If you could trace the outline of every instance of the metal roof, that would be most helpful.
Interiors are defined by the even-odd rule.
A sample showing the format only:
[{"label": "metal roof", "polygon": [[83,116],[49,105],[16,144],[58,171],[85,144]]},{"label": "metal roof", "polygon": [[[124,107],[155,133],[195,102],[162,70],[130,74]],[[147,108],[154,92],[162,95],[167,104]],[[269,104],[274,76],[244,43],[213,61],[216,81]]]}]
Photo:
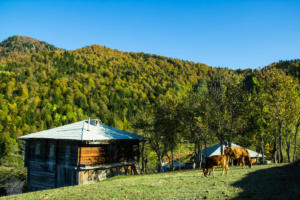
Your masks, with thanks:
[{"label": "metal roof", "polygon": [[[221,145],[219,144],[217,144],[213,146],[207,148],[202,151],[203,156],[206,157],[216,155],[221,155]],[[262,157],[262,154],[259,153],[251,150],[247,148],[246,148],[248,151],[250,155],[250,157]],[[234,147],[240,147],[242,146],[236,145],[238,144],[231,143],[231,146]],[[223,144],[223,152],[224,150],[226,149],[224,148],[229,146],[225,144],[224,146]],[[207,151],[207,156],[206,154]],[[244,148],[243,146],[242,148]]]},{"label": "metal roof", "polygon": [[92,120],[88,126],[88,120],[81,121],[66,125],[46,130],[35,133],[30,134],[19,137],[21,139],[45,139],[66,140],[89,141],[97,141],[120,140],[131,140],[129,139],[138,140],[144,140],[148,138],[131,133],[124,131],[105,125],[99,123],[98,124],[96,120]]}]

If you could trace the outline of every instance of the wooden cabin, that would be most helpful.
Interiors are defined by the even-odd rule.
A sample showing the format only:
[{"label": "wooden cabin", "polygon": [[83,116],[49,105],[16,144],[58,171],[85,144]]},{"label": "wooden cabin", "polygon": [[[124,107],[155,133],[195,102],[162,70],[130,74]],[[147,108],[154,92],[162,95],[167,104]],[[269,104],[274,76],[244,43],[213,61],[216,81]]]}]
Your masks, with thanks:
[{"label": "wooden cabin", "polygon": [[83,120],[75,123],[31,134],[19,137],[26,141],[25,154],[25,165],[28,171],[28,187],[30,191],[54,188],[66,186],[87,184],[105,179],[116,175],[127,174],[139,174],[138,166],[139,158],[139,143],[144,142],[146,138],[135,134],[119,130],[99,123],[99,120]]}]

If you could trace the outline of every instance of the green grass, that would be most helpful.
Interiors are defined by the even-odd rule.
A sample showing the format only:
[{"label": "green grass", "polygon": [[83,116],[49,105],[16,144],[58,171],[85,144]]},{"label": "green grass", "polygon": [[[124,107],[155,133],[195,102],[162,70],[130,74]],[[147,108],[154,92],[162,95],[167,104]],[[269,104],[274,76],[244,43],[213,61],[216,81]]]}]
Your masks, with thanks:
[{"label": "green grass", "polygon": [[132,176],[118,176],[98,183],[81,186],[67,187],[56,189],[27,193],[20,195],[4,197],[3,199],[18,199],[22,200],[43,199],[275,199],[279,196],[272,196],[272,188],[276,185],[275,189],[278,190],[277,185],[287,184],[290,180],[289,175],[295,178],[292,183],[295,187],[286,191],[286,195],[291,194],[290,199],[296,199],[300,185],[296,175],[291,172],[299,170],[299,165],[293,167],[286,165],[256,165],[251,169],[247,168],[243,169],[240,167],[231,167],[228,172],[228,176],[221,176],[221,170],[215,170],[215,177],[211,177],[205,178],[201,170],[197,170],[181,171],[146,175]]}]

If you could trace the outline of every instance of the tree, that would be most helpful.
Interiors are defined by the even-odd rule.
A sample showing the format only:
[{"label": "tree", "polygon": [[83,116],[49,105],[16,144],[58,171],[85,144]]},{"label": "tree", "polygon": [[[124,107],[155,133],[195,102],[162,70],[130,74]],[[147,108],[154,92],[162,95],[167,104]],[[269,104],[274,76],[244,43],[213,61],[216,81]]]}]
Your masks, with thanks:
[{"label": "tree", "polygon": [[[166,97],[168,98],[159,99],[154,109],[154,131],[157,136],[161,137],[161,142],[163,143],[165,154],[169,151],[171,152],[171,167],[173,170],[174,166],[174,151],[177,145],[179,140],[180,127],[180,116],[179,118],[181,104],[179,99],[172,97]],[[162,160],[163,155],[160,159],[161,162]]]},{"label": "tree", "polygon": [[209,128],[209,117],[210,107],[208,96],[208,91],[207,84],[206,80],[202,79],[195,85],[193,90],[188,92],[188,94],[183,101],[183,105],[179,112],[181,113],[179,119],[181,120],[182,130],[181,132],[184,133],[184,136],[189,142],[194,144],[195,166],[197,168],[201,168],[202,158],[202,143],[206,149],[210,131]]},{"label": "tree", "polygon": [[225,83],[227,76],[228,75],[221,73],[217,73],[208,83],[208,89],[209,107],[211,108],[209,112],[209,119],[210,117],[209,126],[210,130],[212,130],[218,139],[221,146],[221,154],[223,154],[223,145],[225,141],[228,137],[228,132],[226,129],[228,124],[227,122],[228,118],[230,115],[228,108],[228,104],[226,97],[226,92],[227,88]]},{"label": "tree", "polygon": [[252,76],[253,86],[251,93],[250,102],[251,103],[250,107],[252,112],[251,112],[254,117],[254,120],[257,127],[258,132],[257,137],[260,141],[260,148],[262,155],[262,162],[265,163],[264,158],[265,160],[265,147],[266,133],[267,119],[267,115],[269,115],[269,110],[267,102],[268,96],[265,86],[265,82],[266,78],[263,73],[262,71],[258,71],[257,76]]},{"label": "tree", "polygon": [[257,74],[257,81],[255,78],[254,81],[258,89],[257,99],[260,103],[257,105],[260,106],[260,115],[261,119],[259,123],[260,128],[262,134],[263,128],[263,112],[268,111],[271,124],[273,124],[275,130],[273,134],[274,139],[273,156],[274,161],[280,163],[284,161],[283,149],[284,141],[285,139],[287,146],[287,150],[288,160],[290,160],[289,155],[290,149],[291,131],[291,127],[295,127],[299,119],[299,97],[298,88],[299,86],[292,77],[286,75],[282,72],[278,70],[269,68],[271,69],[265,69],[261,71]]},{"label": "tree", "polygon": [[248,95],[246,93],[243,89],[243,86],[242,77],[241,75],[232,73],[234,74],[229,74],[224,82],[225,88],[226,88],[225,93],[225,109],[227,114],[224,117],[225,123],[225,127],[224,127],[228,135],[228,140],[230,148],[233,140],[239,133],[243,133],[243,129],[246,125],[246,112],[245,108],[247,105],[247,99]]}]

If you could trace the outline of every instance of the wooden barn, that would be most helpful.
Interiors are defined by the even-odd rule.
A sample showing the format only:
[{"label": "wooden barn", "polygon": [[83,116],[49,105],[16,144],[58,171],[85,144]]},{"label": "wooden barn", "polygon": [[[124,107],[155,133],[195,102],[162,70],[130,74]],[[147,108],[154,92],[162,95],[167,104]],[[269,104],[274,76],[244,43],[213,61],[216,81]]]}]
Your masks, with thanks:
[{"label": "wooden barn", "polygon": [[99,123],[99,120],[83,120],[75,123],[31,134],[19,137],[26,141],[25,154],[25,166],[28,170],[28,187],[30,191],[54,188],[66,186],[87,184],[105,179],[116,175],[125,174],[139,174],[138,164],[139,160],[139,143],[144,142],[146,138],[135,134],[119,130]]}]

